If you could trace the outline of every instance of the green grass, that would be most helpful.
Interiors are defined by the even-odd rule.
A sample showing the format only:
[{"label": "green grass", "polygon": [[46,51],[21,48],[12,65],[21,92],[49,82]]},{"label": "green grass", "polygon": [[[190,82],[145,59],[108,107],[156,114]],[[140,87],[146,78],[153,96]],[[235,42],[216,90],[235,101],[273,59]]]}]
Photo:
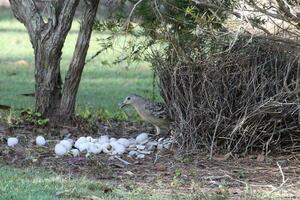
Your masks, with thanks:
[{"label": "green grass", "polygon": [[119,184],[106,183],[102,181],[95,180],[84,177],[74,177],[71,175],[62,175],[36,168],[19,169],[6,166],[0,166],[0,200],[15,199],[13,200],[24,199],[29,200],[68,199],[105,199],[110,200],[114,199],[135,200],[141,200],[180,199],[194,200],[199,199],[223,200],[228,198],[222,195],[213,195],[211,198],[203,194],[177,194],[175,191],[169,194],[163,193],[159,190],[151,189],[146,190],[138,186],[132,185],[127,185],[127,189]]},{"label": "green grass", "polygon": [[[77,108],[78,112],[87,109],[103,113],[110,118],[124,118],[124,113],[118,108],[117,103],[130,93],[136,93],[148,97],[152,97],[152,72],[148,63],[144,62],[140,63],[132,63],[124,62],[113,66],[112,61],[119,56],[124,54],[122,46],[126,41],[135,39],[128,36],[120,36],[113,41],[118,46],[113,50],[105,51],[99,56],[87,64],[83,73],[80,88],[78,94]],[[34,60],[33,51],[26,30],[22,24],[13,18],[9,10],[0,8],[0,45],[1,49],[0,54],[0,104],[9,105],[16,109],[23,108],[33,107],[35,100],[31,97],[21,96],[22,93],[34,93]],[[77,37],[77,33],[79,26],[78,22],[74,22],[72,29],[68,36],[63,49],[63,56],[61,62],[62,75],[64,76],[71,58]],[[94,32],[91,39],[90,47],[87,58],[89,58],[102,48],[97,39],[107,37],[107,35]]]},{"label": "green grass", "polygon": [[[192,192],[187,190],[185,194],[179,191],[180,190],[173,189],[168,192],[165,190],[163,184],[159,187],[154,183],[147,189],[132,183],[116,183],[99,180],[90,179],[86,177],[78,177],[71,174],[67,175],[62,175],[40,168],[31,168],[21,169],[8,166],[0,166],[0,200],[6,200],[10,199],[17,200],[22,199],[31,200],[70,199],[94,199],[113,200],[117,199],[128,200],[205,200],[223,200],[232,199],[227,191],[221,192],[215,192],[205,193],[201,192],[201,188],[197,191]],[[289,199],[287,198],[283,198],[273,195],[269,195],[248,191],[243,188],[240,189],[246,192],[239,197],[235,196],[235,198],[246,200],[270,200]]]},{"label": "green grass", "polygon": [[[110,184],[106,184],[100,181],[90,180],[84,177],[82,178],[76,178],[69,176],[65,176],[49,172],[39,169],[18,169],[5,166],[0,168],[0,200],[15,199],[27,199],[25,200],[34,199],[44,200],[51,199],[92,199],[92,197],[102,199],[140,199],[141,196],[145,196],[141,188],[136,188],[127,192],[124,188],[118,186],[114,186]],[[152,198],[150,193],[145,199],[160,199],[164,197]]]}]

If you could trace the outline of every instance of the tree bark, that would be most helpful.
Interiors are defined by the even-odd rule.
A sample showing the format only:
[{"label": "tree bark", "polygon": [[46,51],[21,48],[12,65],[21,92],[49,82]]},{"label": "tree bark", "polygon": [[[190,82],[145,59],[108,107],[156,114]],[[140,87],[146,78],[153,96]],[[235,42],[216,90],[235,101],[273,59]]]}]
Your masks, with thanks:
[{"label": "tree bark", "polygon": [[70,65],[66,76],[62,94],[61,104],[60,105],[60,115],[61,121],[69,122],[74,118],[76,97],[78,90],[81,78],[82,72],[84,68],[85,64],[85,60],[89,46],[90,39],[94,22],[95,17],[97,12],[97,8],[100,0],[85,0],[85,8],[81,19],[81,23],[80,30],[78,36],[76,45]]},{"label": "tree bark", "polygon": [[16,18],[25,25],[29,34],[32,45],[34,49],[35,61],[35,110],[43,115],[43,117],[49,118],[51,123],[70,123],[75,115],[75,107],[76,97],[78,90],[88,48],[94,21],[96,14],[99,0],[85,0],[85,8],[81,20],[81,24],[76,45],[70,65],[67,74],[65,78],[65,82],[62,90],[62,80],[60,72],[60,62],[62,53],[62,49],[67,35],[71,27],[77,5],[78,6],[79,0],[62,0],[48,1],[49,19],[45,22],[42,17],[37,8],[34,0],[10,0],[12,10]]},{"label": "tree bark", "polygon": [[49,119],[51,123],[57,123],[60,106],[61,99],[62,95],[61,91],[62,85],[62,81],[60,73],[60,62],[62,53],[62,49],[66,38],[69,31],[71,27],[74,15],[79,1],[77,0],[71,0],[67,1],[61,1],[59,5],[52,5],[57,6],[50,19],[48,19],[48,25],[42,33],[41,37],[37,38],[37,46],[35,49],[35,69],[36,91],[36,101],[35,108],[37,112],[42,113],[43,116]]}]

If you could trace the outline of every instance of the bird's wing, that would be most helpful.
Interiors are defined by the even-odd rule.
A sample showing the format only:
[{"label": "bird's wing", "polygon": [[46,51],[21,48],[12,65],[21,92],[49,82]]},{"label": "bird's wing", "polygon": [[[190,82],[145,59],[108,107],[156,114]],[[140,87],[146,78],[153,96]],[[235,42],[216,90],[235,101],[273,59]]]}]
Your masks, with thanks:
[{"label": "bird's wing", "polygon": [[154,116],[158,118],[165,119],[169,119],[169,116],[168,111],[166,107],[163,103],[153,102],[146,102],[145,105],[145,109],[148,111]]}]

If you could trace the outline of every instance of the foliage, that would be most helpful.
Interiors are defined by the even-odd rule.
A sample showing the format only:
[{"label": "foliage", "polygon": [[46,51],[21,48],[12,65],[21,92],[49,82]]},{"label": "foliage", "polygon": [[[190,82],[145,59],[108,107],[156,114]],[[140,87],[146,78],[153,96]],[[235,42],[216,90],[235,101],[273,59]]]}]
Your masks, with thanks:
[{"label": "foliage", "polygon": [[134,61],[147,60],[152,62],[157,51],[167,56],[172,56],[172,52],[176,51],[176,54],[185,58],[185,49],[200,51],[204,51],[207,53],[212,53],[221,49],[215,48],[215,34],[220,31],[224,30],[223,24],[233,9],[237,2],[236,0],[228,0],[218,1],[212,0],[204,3],[196,0],[184,0],[180,1],[174,0],[163,0],[147,1],[129,0],[134,6],[129,16],[124,15],[124,13],[116,13],[115,17],[107,21],[98,21],[94,27],[97,31],[104,32],[109,32],[112,36],[106,40],[102,40],[103,47],[99,52],[108,47],[113,48],[112,39],[118,34],[128,34],[141,39],[136,41],[129,40],[123,47],[126,51],[127,55],[115,62],[119,62],[125,60]]}]

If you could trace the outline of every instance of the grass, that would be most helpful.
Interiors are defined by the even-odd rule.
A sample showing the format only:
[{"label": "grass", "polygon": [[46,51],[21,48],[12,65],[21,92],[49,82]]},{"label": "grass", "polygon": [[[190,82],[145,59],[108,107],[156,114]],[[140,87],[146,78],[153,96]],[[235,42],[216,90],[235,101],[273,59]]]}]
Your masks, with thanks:
[{"label": "grass", "polygon": [[[41,200],[60,199],[77,199],[112,200],[116,199],[129,200],[206,200],[223,200],[232,199],[226,190],[221,190],[210,194],[201,192],[201,187],[198,191],[183,193],[174,189],[168,192],[164,191],[164,186],[159,186],[162,188],[155,188],[151,189],[151,187],[155,187],[155,182],[149,187],[147,189],[132,183],[110,183],[98,180],[89,179],[86,177],[77,177],[70,174],[68,175],[64,175],[51,172],[41,168],[28,168],[24,169],[14,168],[6,165],[2,166],[0,164],[0,200],[15,199],[21,199],[32,200],[37,199]],[[239,197],[236,196],[235,198],[247,200],[271,200],[288,199],[271,195],[271,196],[245,190],[244,194]]]},{"label": "grass", "polygon": [[[144,62],[138,63],[132,63],[124,62],[117,65],[111,64],[115,58],[124,54],[122,45],[127,41],[136,39],[124,35],[115,39],[114,43],[117,44],[117,49],[106,51],[86,65],[82,77],[80,88],[78,94],[77,109],[78,113],[87,110],[98,111],[99,115],[104,115],[108,118],[124,119],[127,116],[118,108],[117,103],[130,93],[136,93],[147,97],[151,97],[153,92],[152,81],[153,75],[148,63]],[[16,109],[33,107],[35,100],[31,97],[22,96],[21,94],[34,92],[34,57],[32,48],[26,30],[22,24],[12,17],[9,9],[0,8],[0,44],[1,48],[0,55],[0,104],[11,106]],[[77,36],[77,32],[79,28],[79,22],[74,22],[63,49],[63,56],[61,62],[61,67],[63,78],[65,74],[71,59]],[[89,58],[102,48],[97,39],[107,37],[107,35],[93,32],[91,42],[87,58]],[[158,94],[157,89],[154,93]]]},{"label": "grass", "polygon": [[185,194],[187,195],[173,193],[171,194],[164,194],[157,190],[148,189],[147,191],[139,186],[129,185],[125,189],[125,187],[110,183],[105,183],[101,181],[93,180],[84,177],[78,178],[71,175],[61,175],[41,169],[32,168],[26,169],[19,169],[6,166],[0,166],[0,200],[15,199],[37,199],[41,200],[56,199],[105,199],[110,200],[114,199],[135,200],[142,200],[181,199],[194,200],[199,199],[223,200],[228,198],[223,195],[217,195],[209,196],[202,194]]},{"label": "grass", "polygon": [[[88,179],[84,177],[82,178],[74,178],[70,176],[65,176],[49,172],[39,169],[18,169],[5,166],[0,167],[0,176],[1,180],[0,185],[0,200],[13,199],[36,199],[43,200],[60,198],[58,199],[97,199],[95,198],[104,199],[140,199],[142,195],[142,190],[138,188],[128,191],[120,187],[102,183],[103,182]],[[150,194],[146,199],[151,199]],[[164,197],[160,197],[158,198],[151,198],[154,199],[160,199]]]}]

